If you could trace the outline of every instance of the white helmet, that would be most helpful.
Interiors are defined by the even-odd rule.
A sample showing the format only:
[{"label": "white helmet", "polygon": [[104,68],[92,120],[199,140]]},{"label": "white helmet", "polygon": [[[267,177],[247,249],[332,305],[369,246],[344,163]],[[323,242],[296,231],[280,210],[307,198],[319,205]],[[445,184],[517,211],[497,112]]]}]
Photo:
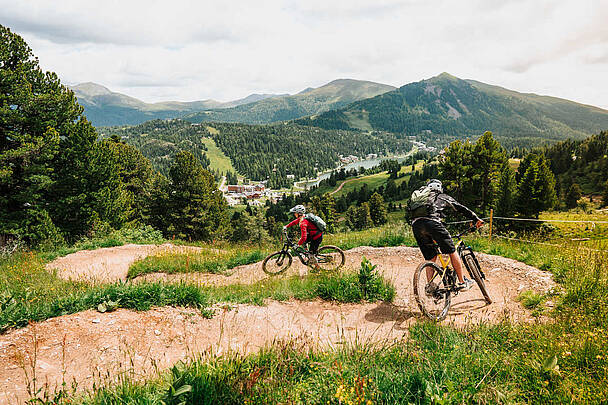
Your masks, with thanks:
[{"label": "white helmet", "polygon": [[433,191],[438,191],[436,192],[442,193],[443,192],[442,183],[440,180],[436,179],[430,179],[427,183],[427,187]]},{"label": "white helmet", "polygon": [[294,213],[305,214],[306,210],[305,206],[303,205],[297,205],[295,206],[289,210],[290,213]]}]

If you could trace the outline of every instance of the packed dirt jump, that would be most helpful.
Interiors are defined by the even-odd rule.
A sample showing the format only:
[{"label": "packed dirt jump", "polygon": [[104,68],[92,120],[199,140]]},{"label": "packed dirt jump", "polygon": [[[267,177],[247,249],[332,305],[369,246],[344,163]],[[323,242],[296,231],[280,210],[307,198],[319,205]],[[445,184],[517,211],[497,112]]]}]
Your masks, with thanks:
[{"label": "packed dirt jump", "polygon": [[[35,372],[38,387],[47,383],[51,390],[62,383],[76,381],[79,391],[111,383],[120,375],[127,375],[137,379],[151,377],[157,372],[200,353],[220,355],[230,352],[253,353],[277,340],[296,339],[303,344],[330,349],[348,342],[364,342],[382,344],[407,336],[409,326],[422,318],[413,295],[412,280],[415,268],[423,260],[418,249],[405,247],[381,248],[359,247],[346,252],[345,271],[358,268],[363,256],[370,260],[384,277],[395,285],[397,294],[394,303],[338,304],[319,300],[304,302],[294,300],[281,302],[268,300],[265,306],[221,304],[215,306],[215,317],[206,320],[194,309],[164,307],[141,312],[122,309],[104,314],[92,310],[51,319],[0,335],[0,404],[22,403],[27,397],[27,378],[31,379]],[[520,292],[529,289],[544,293],[555,286],[550,274],[516,261],[496,256],[478,254],[479,261],[486,274],[489,293],[493,300],[491,306],[486,304],[477,286],[453,298],[448,318],[442,323],[460,325],[496,322],[506,317],[517,322],[531,321],[534,317],[515,300]],[[127,245],[120,247],[75,253],[58,259],[46,267],[63,277],[82,280],[105,281],[125,280],[130,264],[147,255],[169,250],[183,251],[184,247]],[[210,285],[252,283],[269,277],[261,270],[261,263],[237,267],[230,275],[198,274],[153,274],[135,280],[185,281]],[[307,274],[307,268],[295,262],[283,277]]]}]

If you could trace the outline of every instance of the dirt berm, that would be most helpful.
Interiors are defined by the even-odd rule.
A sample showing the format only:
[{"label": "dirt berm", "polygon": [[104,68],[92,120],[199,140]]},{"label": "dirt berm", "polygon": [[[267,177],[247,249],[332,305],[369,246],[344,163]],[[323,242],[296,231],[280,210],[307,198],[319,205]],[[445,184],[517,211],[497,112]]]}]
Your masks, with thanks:
[{"label": "dirt berm", "polygon": [[[121,309],[110,313],[88,311],[47,320],[0,336],[0,404],[15,404],[27,398],[26,371],[32,379],[34,363],[38,385],[48,383],[51,387],[75,380],[80,390],[110,382],[123,372],[136,378],[145,378],[197,353],[203,352],[221,354],[231,351],[251,353],[277,339],[297,338],[319,347],[335,347],[349,341],[381,343],[403,338],[407,333],[408,327],[421,316],[412,293],[413,271],[422,258],[417,249],[405,247],[383,248],[360,247],[347,252],[347,267],[356,269],[364,256],[377,265],[380,272],[396,286],[397,295],[394,303],[336,304],[317,300],[310,302],[290,301],[284,302],[268,301],[265,306],[239,305],[218,305],[213,319],[204,319],[196,310],[165,307],[142,312]],[[448,318],[443,322],[458,325],[495,322],[506,316],[517,322],[531,321],[531,315],[515,300],[522,290],[529,289],[544,292],[555,287],[550,274],[516,261],[494,256],[479,254],[480,262],[488,277],[487,284],[494,303],[487,307],[477,287],[455,297]],[[60,275],[82,279],[99,280],[124,279],[130,263],[158,250],[149,246],[130,245],[68,255],[50,264],[48,268],[58,268]],[[147,275],[147,279],[172,281],[181,280],[209,284],[250,283],[266,278],[259,263],[238,267],[230,276],[202,274],[174,275]],[[289,270],[291,274],[306,274],[306,269],[298,264]]]}]

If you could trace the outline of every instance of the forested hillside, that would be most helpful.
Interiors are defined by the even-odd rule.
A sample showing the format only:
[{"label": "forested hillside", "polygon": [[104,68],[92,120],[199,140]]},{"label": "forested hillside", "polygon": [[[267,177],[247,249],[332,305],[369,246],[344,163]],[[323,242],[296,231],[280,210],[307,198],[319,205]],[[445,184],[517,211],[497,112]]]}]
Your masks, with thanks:
[{"label": "forested hillside", "polygon": [[346,155],[352,154],[362,156],[369,153],[386,154],[405,153],[411,149],[411,142],[403,137],[380,131],[366,133],[359,131],[327,130],[291,124],[263,125],[253,125],[230,123],[193,124],[179,119],[172,120],[157,120],[131,127],[108,127],[100,130],[104,137],[118,136],[128,143],[134,145],[148,158],[161,173],[166,173],[172,161],[172,156],[179,150],[186,150],[192,152],[206,168],[209,164],[203,138],[212,138],[223,152],[230,158],[236,171],[250,179],[259,180],[270,179],[270,185],[276,187],[290,185],[286,175],[291,174],[297,179],[304,177],[316,177],[317,171],[335,167],[339,154]]},{"label": "forested hillside", "polygon": [[195,122],[235,122],[255,124],[269,123],[294,119],[342,107],[354,101],[372,97],[393,90],[393,86],[386,85],[372,82],[346,79],[338,79],[316,89],[307,89],[296,95],[266,99],[253,103],[232,108],[219,110],[216,109],[186,116],[185,119]]},{"label": "forested hillside", "polygon": [[186,150],[192,153],[200,162],[204,168],[209,168],[209,160],[205,153],[207,149],[201,138],[209,135],[206,129],[178,119],[170,120],[153,120],[135,126],[117,127],[107,127],[99,128],[100,135],[104,138],[108,138],[114,135],[131,145],[135,146],[144,156],[150,160],[154,168],[164,175],[168,175],[170,167],[177,152],[181,150]]},{"label": "forested hillside", "polygon": [[297,120],[298,124],[315,126],[328,129],[375,129],[417,136],[429,144],[444,145],[453,140],[479,136],[485,131],[491,131],[506,149],[518,146],[528,147],[570,138],[579,139],[608,128],[608,111],[556,98],[520,93],[470,80],[462,80],[445,73],[431,79],[405,85],[399,89],[368,99],[355,102],[339,110]]},{"label": "forested hillside", "polygon": [[82,83],[75,86],[70,87],[77,97],[79,104],[83,106],[87,117],[94,126],[135,125],[150,120],[180,117],[186,114],[212,109],[228,108],[254,102],[279,95],[267,94],[252,94],[242,99],[226,102],[221,102],[209,99],[200,101],[184,102],[172,101],[153,103],[146,103],[138,99],[119,93],[111,91],[105,87],[94,83]]},{"label": "forested hillside", "polygon": [[604,131],[581,141],[568,140],[544,149],[544,153],[549,160],[551,169],[556,176],[558,192],[562,194],[563,200],[567,200],[566,195],[578,191],[579,199],[581,193],[588,194],[604,194],[604,205],[608,200],[607,186],[608,176],[608,131]]},{"label": "forested hillside", "polygon": [[411,142],[397,135],[379,131],[365,133],[358,131],[326,130],[291,124],[263,125],[255,125],[220,123],[214,123],[210,126],[219,131],[213,138],[220,147],[231,159],[237,171],[252,179],[261,180],[270,177],[272,187],[288,185],[287,174],[293,174],[296,179],[306,176],[315,178],[317,171],[335,167],[339,154],[346,155],[352,154],[360,156],[370,153],[384,154],[405,153],[411,149]]}]

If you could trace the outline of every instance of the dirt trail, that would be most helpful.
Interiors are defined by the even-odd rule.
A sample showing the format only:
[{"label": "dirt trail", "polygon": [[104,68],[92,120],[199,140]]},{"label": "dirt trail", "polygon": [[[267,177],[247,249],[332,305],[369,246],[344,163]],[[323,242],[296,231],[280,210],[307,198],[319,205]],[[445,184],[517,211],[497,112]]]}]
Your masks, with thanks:
[{"label": "dirt trail", "polygon": [[[66,381],[76,380],[80,389],[93,387],[93,383],[108,382],[104,376],[127,372],[137,378],[149,376],[197,353],[208,352],[219,354],[229,351],[252,353],[276,339],[300,338],[316,346],[333,347],[347,341],[382,341],[402,338],[420,315],[412,293],[411,282],[415,267],[422,260],[418,250],[406,247],[386,248],[360,247],[347,252],[347,265],[356,268],[364,255],[396,286],[397,294],[394,304],[337,304],[320,301],[305,302],[293,301],[282,302],[268,301],[266,306],[237,305],[217,308],[213,319],[205,319],[195,310],[179,308],[159,308],[144,312],[121,310],[104,314],[91,311],[55,318],[0,336],[0,404],[15,403],[27,397],[22,362],[31,375],[35,336],[37,340],[37,371],[38,381],[48,381],[51,386],[61,383],[64,369]],[[488,277],[488,286],[495,303],[487,307],[477,287],[454,298],[447,322],[459,325],[499,320],[506,315],[517,321],[531,320],[530,315],[514,300],[523,289],[532,289],[543,292],[553,288],[554,284],[549,274],[510,259],[480,254],[479,259]],[[162,279],[168,281],[187,280],[208,284],[253,283],[266,277],[258,263],[237,268],[231,276],[211,275],[147,275],[145,279]],[[293,273],[305,273],[307,269],[300,265],[293,268]],[[106,251],[104,258],[118,252]],[[88,269],[99,268],[82,263]]]},{"label": "dirt trail", "polygon": [[342,189],[344,185],[358,179],[359,178],[357,178],[353,179],[347,180],[341,183],[339,187],[335,190],[329,193],[330,194],[332,195],[338,192]]},{"label": "dirt trail", "polygon": [[126,280],[129,267],[136,261],[151,255],[155,255],[167,253],[174,253],[201,252],[203,248],[188,246],[177,246],[168,243],[160,245],[143,245],[129,244],[117,247],[96,249],[97,250],[84,250],[61,257],[48,264],[46,268],[51,271],[55,270],[60,278],[92,282],[109,282],[121,280]]}]

